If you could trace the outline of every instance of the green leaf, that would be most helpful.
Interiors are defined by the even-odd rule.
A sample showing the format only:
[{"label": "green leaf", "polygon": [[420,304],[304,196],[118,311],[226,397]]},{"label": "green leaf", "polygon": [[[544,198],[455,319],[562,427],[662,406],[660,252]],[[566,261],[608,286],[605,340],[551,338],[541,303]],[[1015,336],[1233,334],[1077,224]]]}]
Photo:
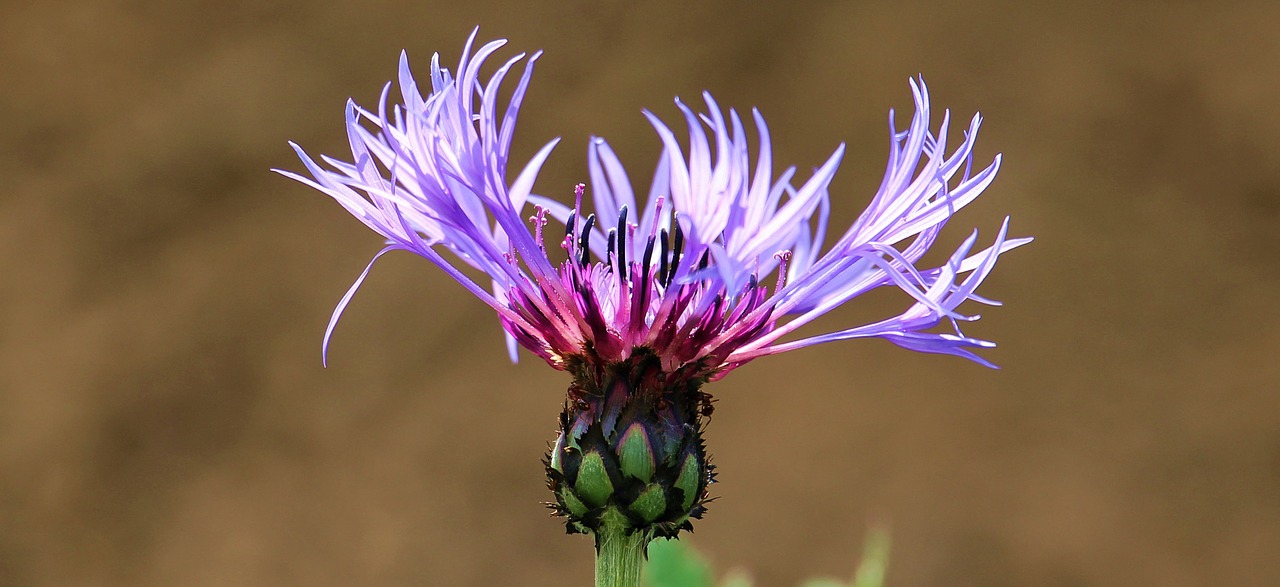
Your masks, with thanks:
[{"label": "green leaf", "polygon": [[713,587],[713,577],[709,564],[691,549],[678,540],[656,539],[648,545],[648,560],[645,566],[641,581],[642,587]]},{"label": "green leaf", "polygon": [[730,572],[721,582],[720,587],[753,587],[754,584],[749,574],[739,568]]},{"label": "green leaf", "polygon": [[[712,587],[714,583],[711,568],[705,560],[685,544],[675,540],[657,539],[649,544],[648,557],[641,580],[642,587]],[[802,583],[800,587],[883,587],[888,562],[890,539],[887,527],[873,527],[867,534],[862,557],[852,583],[830,578],[815,578]],[[720,587],[754,587],[751,577],[745,572],[738,570],[729,573],[720,584]]]},{"label": "green leaf", "polygon": [[802,587],[848,587],[847,584],[842,581],[830,578],[819,578],[815,579],[811,579],[802,584]]},{"label": "green leaf", "polygon": [[890,546],[890,535],[886,526],[872,527],[867,536],[862,559],[857,570],[852,587],[882,587],[887,569]]}]

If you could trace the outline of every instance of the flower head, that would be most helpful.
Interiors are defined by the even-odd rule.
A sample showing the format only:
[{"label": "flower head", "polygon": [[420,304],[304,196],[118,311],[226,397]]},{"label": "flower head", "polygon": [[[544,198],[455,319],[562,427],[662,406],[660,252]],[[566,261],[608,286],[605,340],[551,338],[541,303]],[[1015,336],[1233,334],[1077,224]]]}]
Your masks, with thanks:
[{"label": "flower head", "polygon": [[[323,157],[324,167],[294,144],[309,175],[279,172],[326,193],[388,241],[336,307],[325,333],[325,350],[338,318],[378,257],[392,250],[408,250],[431,261],[498,313],[514,361],[517,344],[574,376],[546,466],[556,512],[568,517],[568,530],[595,533],[598,547],[620,536],[674,535],[702,513],[713,474],[700,433],[712,401],[700,386],[756,358],[824,342],[857,338],[882,338],[911,350],[958,355],[991,366],[972,351],[993,344],[961,334],[958,323],[978,318],[956,310],[966,300],[996,304],[974,293],[1001,254],[1031,240],[1007,238],[1007,217],[990,247],[975,251],[976,231],[936,267],[919,266],[949,218],[980,194],[995,178],[1001,158],[975,172],[972,155],[981,118],[975,115],[953,149],[948,150],[949,112],[932,131],[929,96],[922,81],[910,81],[916,112],[900,132],[890,112],[890,146],[886,174],[866,211],[828,248],[829,187],[845,150],[842,144],[802,182],[792,166],[775,177],[769,130],[758,110],[750,112],[758,146],[751,153],[744,119],[704,93],[705,113],[676,100],[689,136],[687,152],[673,130],[651,113],[644,112],[664,145],[646,197],[639,201],[624,167],[603,138],[588,143],[590,186],[577,185],[572,207],[532,192],[537,175],[559,139],[546,143],[508,183],[510,152],[517,117],[539,53],[527,58],[509,101],[500,105],[499,88],[525,55],[511,57],[482,83],[479,69],[505,42],[493,41],[473,51],[474,32],[453,75],[432,58],[429,93],[420,91],[402,54],[399,75],[401,103],[389,105],[390,83],[385,87],[375,113],[348,102],[345,116],[352,161]],[[858,296],[884,286],[905,292],[910,304],[897,316],[814,336],[791,338],[791,333]],[[492,282],[482,285],[469,276],[479,271]],[[594,212],[585,211],[588,192]]]},{"label": "flower head", "polygon": [[[508,182],[509,155],[517,117],[539,53],[528,58],[510,100],[501,108],[498,89],[524,54],[508,59],[482,84],[479,69],[506,41],[493,41],[472,52],[474,31],[453,76],[432,56],[429,92],[421,92],[402,53],[399,71],[401,103],[388,106],[391,83],[384,88],[376,113],[348,101],[345,119],[353,161],[323,157],[327,169],[293,144],[311,177],[280,171],[329,195],[388,242],[374,259],[391,250],[408,250],[430,260],[498,313],[514,360],[516,342],[560,370],[577,358],[606,363],[623,361],[642,348],[660,358],[662,371],[697,378],[717,378],[752,359],[824,342],[855,338],[882,338],[911,350],[958,355],[992,366],[970,350],[994,345],[962,334],[957,323],[979,318],[956,311],[966,299],[995,304],[974,293],[1002,253],[1031,240],[1006,238],[1007,217],[991,246],[975,252],[976,231],[940,267],[917,267],[950,217],[978,196],[995,179],[1001,157],[974,173],[972,154],[981,118],[975,114],[953,151],[947,152],[949,111],[936,131],[930,129],[930,100],[923,81],[910,81],[916,110],[905,130],[897,130],[890,112],[890,148],[885,178],[866,211],[825,252],[830,185],[844,152],[843,144],[801,184],[793,166],[775,177],[769,130],[758,110],[750,112],[759,145],[752,157],[742,118],[704,93],[705,114],[677,101],[689,134],[687,155],[672,129],[646,110],[664,149],[642,207],[623,166],[605,140],[593,137],[588,146],[590,190],[577,186],[573,208],[532,192],[535,179],[558,139],[549,142]],[[877,322],[786,341],[790,333],[859,295],[884,286],[905,292],[912,302],[901,314]],[[368,273],[368,267],[336,307],[325,336],[325,347],[343,309]],[[464,263],[491,277],[491,287],[483,287],[460,269]],[[568,259],[554,263],[546,242],[563,249]],[[595,213],[586,213],[583,198],[590,192]],[[550,235],[552,218],[566,230]],[[932,330],[945,321],[951,331]]]}]

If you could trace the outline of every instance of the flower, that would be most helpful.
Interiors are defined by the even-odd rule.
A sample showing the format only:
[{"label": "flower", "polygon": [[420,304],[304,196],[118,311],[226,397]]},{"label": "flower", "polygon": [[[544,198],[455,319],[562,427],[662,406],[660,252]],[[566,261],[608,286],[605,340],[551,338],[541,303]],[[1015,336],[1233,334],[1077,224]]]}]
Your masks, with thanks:
[{"label": "flower", "polygon": [[[507,182],[514,126],[539,53],[530,56],[504,108],[498,90],[524,53],[509,59],[481,84],[480,68],[506,41],[491,41],[473,52],[473,31],[454,75],[432,57],[430,92],[422,94],[402,53],[399,66],[400,103],[388,107],[391,83],[384,88],[375,113],[348,101],[345,121],[353,160],[323,159],[327,168],[293,144],[310,177],[286,171],[278,172],[324,192],[388,241],[336,307],[325,334],[325,353],[336,322],[376,260],[388,251],[407,250],[428,259],[498,313],[513,361],[517,344],[575,377],[548,467],[559,510],[571,516],[570,530],[595,531],[606,512],[622,512],[632,525],[671,535],[699,510],[711,477],[698,431],[711,403],[700,385],[759,357],[842,339],[881,338],[915,351],[956,355],[993,367],[972,350],[995,345],[960,333],[959,323],[979,318],[956,310],[966,299],[995,305],[975,292],[1002,254],[1031,240],[1007,238],[1007,217],[991,245],[975,252],[976,230],[938,267],[918,266],[951,216],[979,196],[997,175],[1001,158],[974,172],[973,151],[981,119],[975,114],[957,145],[947,152],[949,111],[936,131],[930,129],[930,98],[922,80],[909,81],[916,108],[905,130],[897,130],[890,112],[890,147],[885,177],[866,210],[826,251],[829,187],[845,151],[842,143],[799,187],[794,166],[775,177],[769,129],[759,111],[750,112],[758,145],[752,157],[743,119],[704,93],[704,114],[676,100],[688,131],[687,153],[670,127],[646,110],[664,148],[642,207],[626,170],[604,139],[591,138],[587,152],[594,213],[584,215],[585,185],[577,185],[573,208],[532,192],[537,175],[559,139],[544,146]],[[901,290],[911,301],[902,313],[880,321],[793,340],[788,335],[860,295],[883,286]],[[466,265],[488,275],[492,287],[481,286],[463,271]],[[544,234],[552,218],[566,228],[563,237]],[[557,243],[567,259],[551,260]]]}]

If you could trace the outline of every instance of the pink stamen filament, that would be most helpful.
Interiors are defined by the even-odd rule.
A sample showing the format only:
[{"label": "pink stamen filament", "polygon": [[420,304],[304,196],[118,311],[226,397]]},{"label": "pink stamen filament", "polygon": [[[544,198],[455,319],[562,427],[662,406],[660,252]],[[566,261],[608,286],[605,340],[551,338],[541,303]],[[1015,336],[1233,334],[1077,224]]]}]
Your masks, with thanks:
[{"label": "pink stamen filament", "polygon": [[775,294],[780,291],[785,287],[787,278],[787,265],[793,254],[789,249],[775,254],[774,256],[779,262],[777,283],[775,289]]}]

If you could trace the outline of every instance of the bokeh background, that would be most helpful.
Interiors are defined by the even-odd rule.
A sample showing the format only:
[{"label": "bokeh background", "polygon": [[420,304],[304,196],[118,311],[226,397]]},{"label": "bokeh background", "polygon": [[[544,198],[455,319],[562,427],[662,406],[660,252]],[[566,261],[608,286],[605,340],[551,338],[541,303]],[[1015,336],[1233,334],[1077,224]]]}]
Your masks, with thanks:
[{"label": "bokeh background", "polygon": [[[644,189],[659,147],[639,109],[673,119],[672,98],[712,90],[724,106],[760,107],[771,122],[778,161],[810,169],[843,140],[850,146],[833,191],[833,223],[846,227],[877,186],[886,153],[886,111],[911,109],[907,78],[923,73],[936,100],[961,118],[984,112],[980,161],[1004,151],[1006,165],[995,185],[951,224],[950,243],[977,226],[989,237],[1007,212],[1016,233],[1040,240],[1004,258],[983,292],[1007,302],[967,330],[1002,344],[987,355],[1005,368],[994,372],[951,357],[917,355],[878,341],[832,344],[754,363],[714,385],[720,401],[708,435],[721,472],[717,501],[690,540],[720,568],[746,567],[765,585],[792,585],[807,575],[850,575],[868,523],[888,520],[894,536],[889,582],[896,586],[1280,585],[1280,71],[1280,7],[1273,2],[793,2],[623,2],[7,1],[0,9],[0,558],[4,586],[333,585],[588,585],[592,546],[546,516],[540,457],[552,433],[567,378],[533,359],[510,365],[493,315],[425,261],[400,253],[377,267],[338,329],[328,370],[320,368],[320,337],[331,310],[380,242],[327,198],[266,171],[301,168],[285,143],[293,138],[314,152],[343,154],[343,101],[373,104],[403,47],[422,74],[435,50],[453,64],[469,31],[512,39],[511,51],[545,49],[516,139],[521,158],[555,135],[566,138],[540,178],[538,192],[564,196],[585,174],[585,143],[592,132],[608,137]],[[896,313],[902,298],[871,297],[830,317],[829,326]]]}]

